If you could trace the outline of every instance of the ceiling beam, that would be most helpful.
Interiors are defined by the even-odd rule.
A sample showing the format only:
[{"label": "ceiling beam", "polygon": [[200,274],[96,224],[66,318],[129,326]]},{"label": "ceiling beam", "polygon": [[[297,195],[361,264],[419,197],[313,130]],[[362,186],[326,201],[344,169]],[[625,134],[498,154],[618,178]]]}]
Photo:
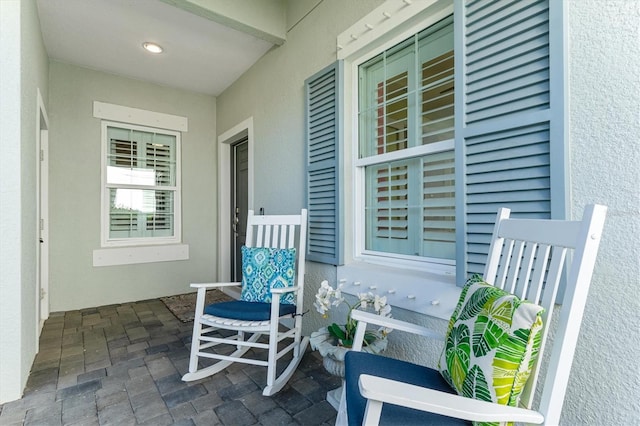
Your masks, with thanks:
[{"label": "ceiling beam", "polygon": [[286,40],[286,5],[284,0],[160,0],[166,3],[194,14],[277,45],[282,45]]}]

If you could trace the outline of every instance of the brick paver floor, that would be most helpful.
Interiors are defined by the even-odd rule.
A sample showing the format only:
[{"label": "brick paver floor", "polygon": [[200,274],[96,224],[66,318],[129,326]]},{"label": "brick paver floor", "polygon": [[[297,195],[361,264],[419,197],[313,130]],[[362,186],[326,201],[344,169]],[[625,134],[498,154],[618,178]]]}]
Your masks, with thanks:
[{"label": "brick paver floor", "polygon": [[187,383],[181,381],[181,376],[187,371],[192,323],[182,323],[158,300],[143,301],[52,314],[45,323],[40,340],[40,350],[33,364],[23,398],[0,406],[0,425],[222,425],[334,425],[336,413],[326,400],[326,392],[340,386],[340,380],[327,373],[317,352],[308,350],[296,372],[285,388],[273,397],[264,397],[261,392],[266,382],[266,368],[237,363],[213,376],[199,381]]}]

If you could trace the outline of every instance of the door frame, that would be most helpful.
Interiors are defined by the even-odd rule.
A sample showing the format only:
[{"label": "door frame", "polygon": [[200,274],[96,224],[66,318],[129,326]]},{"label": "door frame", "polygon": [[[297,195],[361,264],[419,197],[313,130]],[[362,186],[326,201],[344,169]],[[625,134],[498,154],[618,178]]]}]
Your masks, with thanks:
[{"label": "door frame", "polygon": [[39,338],[44,322],[49,316],[49,205],[48,201],[49,191],[48,171],[49,145],[49,124],[47,112],[39,88],[37,89],[36,128],[36,226],[37,231],[36,248],[36,279],[37,283],[35,287],[36,343],[36,351],[39,351]]},{"label": "door frame", "polygon": [[218,136],[218,193],[219,197],[218,210],[218,274],[217,281],[222,282],[229,282],[231,275],[229,248],[231,244],[231,234],[230,230],[231,216],[231,201],[230,192],[231,182],[230,178],[231,172],[231,146],[242,139],[247,137],[248,151],[248,184],[247,193],[249,210],[253,208],[254,154],[253,117],[249,118],[239,123],[227,131]]}]

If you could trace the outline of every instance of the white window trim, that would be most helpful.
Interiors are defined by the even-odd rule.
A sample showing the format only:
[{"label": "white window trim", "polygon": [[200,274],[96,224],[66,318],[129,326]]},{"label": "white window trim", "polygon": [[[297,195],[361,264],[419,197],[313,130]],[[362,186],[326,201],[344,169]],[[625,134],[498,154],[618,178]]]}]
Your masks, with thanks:
[{"label": "white window trim", "polygon": [[433,268],[428,271],[400,267],[400,264],[388,265],[358,261],[348,264],[337,268],[337,279],[344,293],[355,295],[359,293],[373,292],[382,296],[386,296],[389,304],[395,307],[443,319],[449,319],[454,310],[462,288],[456,286],[454,272],[440,270]]},{"label": "white window trim", "polygon": [[95,267],[158,262],[168,261],[185,260],[189,260],[189,246],[185,244],[173,244],[169,245],[160,245],[133,247],[122,247],[93,250],[93,266]]},{"label": "white window trim", "polygon": [[420,157],[429,154],[433,154],[454,149],[454,140],[450,139],[425,145],[416,146],[397,151],[361,158],[355,158],[353,162],[354,167],[358,167],[363,168],[367,166],[399,160],[403,160],[414,157]]},{"label": "white window trim", "polygon": [[[181,198],[181,132],[188,132],[188,118],[184,117],[96,101],[93,102],[93,116],[98,119],[113,121],[115,125],[122,124],[128,127],[136,127],[140,128],[151,127],[155,130],[161,129],[171,134],[178,133],[176,149],[176,159],[178,166],[176,177],[176,191],[174,224],[175,230],[175,237],[169,238],[158,238],[148,242],[137,239],[133,241],[122,243],[107,242],[108,231],[106,229],[105,208],[104,204],[106,183],[106,158],[105,137],[101,136],[101,247],[93,251],[93,266],[108,266],[180,260],[189,260],[189,246],[181,243],[182,239]],[[101,129],[105,126],[103,121]]]},{"label": "white window trim", "polygon": [[93,116],[97,118],[131,124],[158,128],[181,132],[188,132],[188,119],[184,117],[123,106],[96,101],[93,102]]},{"label": "white window trim", "polygon": [[[181,242],[181,148],[181,136],[179,132],[125,123],[120,123],[103,120],[101,124],[102,134],[102,175],[101,198],[102,202],[101,207],[101,243],[102,247],[115,247],[149,245],[174,244]],[[175,185],[169,189],[174,190],[174,235],[170,237],[143,237],[121,238],[109,238],[109,192],[107,186],[108,184],[106,175],[108,150],[107,127],[117,127],[146,132],[155,132],[164,134],[174,136],[176,141],[176,177]]]},{"label": "white window trim", "polygon": [[[337,276],[346,294],[355,294],[370,290],[387,296],[389,303],[394,306],[447,320],[452,313],[461,290],[456,284],[454,261],[428,259],[417,261],[401,256],[380,256],[364,250],[364,187],[365,181],[364,166],[371,164],[371,159],[359,159],[357,115],[358,97],[358,67],[366,61],[453,13],[453,1],[447,0],[407,3],[402,0],[388,0],[337,37],[338,59],[345,60],[345,93],[350,94],[345,97],[344,137],[345,147],[345,178],[342,184],[346,199],[352,199],[353,203],[345,205],[345,229],[351,229],[351,235],[347,232],[345,236],[345,265],[337,267]],[[444,141],[437,144],[437,150],[451,149],[453,141]],[[414,155],[421,155],[426,148],[432,153],[434,147],[416,147]],[[387,159],[392,159],[395,154],[390,152]],[[381,156],[376,158],[375,162],[383,161]]]}]

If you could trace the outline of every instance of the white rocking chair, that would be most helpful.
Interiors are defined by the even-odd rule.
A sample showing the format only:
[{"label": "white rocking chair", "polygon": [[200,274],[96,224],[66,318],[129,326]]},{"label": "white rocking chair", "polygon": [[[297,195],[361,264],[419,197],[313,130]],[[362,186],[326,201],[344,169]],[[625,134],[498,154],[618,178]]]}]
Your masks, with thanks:
[{"label": "white rocking chair", "polygon": [[[606,206],[591,205],[586,207],[582,221],[509,219],[510,209],[499,209],[483,277],[484,281],[544,308],[537,361],[530,366],[531,373],[515,406],[503,405],[458,395],[442,377],[439,371],[409,363],[360,352],[350,352],[346,359],[345,391],[342,398],[350,425],[405,424],[437,425],[468,424],[472,421],[487,422],[518,422],[558,426],[578,336],[606,213]],[[433,338],[435,333],[420,326],[355,310],[352,317],[359,321],[354,350],[359,351],[367,324],[374,324]],[[560,306],[555,306],[559,285],[566,275],[566,285]],[[540,398],[534,410],[532,406],[537,383],[540,387]],[[539,375],[543,359],[546,366],[546,376],[543,381]],[[547,342],[549,325],[558,322],[551,327],[555,330],[553,339]],[[545,343],[549,344],[550,356],[542,358]],[[551,321],[556,312],[560,315],[558,321]]]},{"label": "white rocking chair", "polygon": [[[231,364],[237,362],[267,367],[267,381],[262,395],[268,396],[280,391],[294,373],[305,352],[309,339],[301,336],[307,221],[307,211],[303,209],[300,215],[275,215],[265,216],[255,215],[253,211],[248,211],[246,241],[243,250],[243,283],[199,283],[190,286],[197,289],[197,297],[189,369],[181,380],[187,381],[197,380],[220,372]],[[205,292],[209,289],[242,285],[241,300],[215,303],[205,307]],[[291,351],[291,357],[287,366],[278,374],[277,361]],[[247,353],[251,348],[268,350],[267,360],[260,359],[257,354]],[[213,364],[200,369],[200,358],[219,360]],[[267,301],[256,301],[256,291],[267,297]],[[218,330],[230,330],[236,333],[228,337],[226,332],[219,334]],[[223,352],[230,345],[236,349],[228,355]],[[262,277],[267,277],[267,286],[271,283],[271,288],[265,288],[257,283],[266,284]],[[248,255],[255,256],[256,263],[251,264],[247,259]],[[285,344],[279,345],[285,339],[286,348],[278,348]],[[268,336],[268,342],[264,342],[261,336]],[[221,352],[218,345],[224,345]],[[276,287],[274,283],[284,284]],[[245,332],[251,337],[245,338]]]}]

